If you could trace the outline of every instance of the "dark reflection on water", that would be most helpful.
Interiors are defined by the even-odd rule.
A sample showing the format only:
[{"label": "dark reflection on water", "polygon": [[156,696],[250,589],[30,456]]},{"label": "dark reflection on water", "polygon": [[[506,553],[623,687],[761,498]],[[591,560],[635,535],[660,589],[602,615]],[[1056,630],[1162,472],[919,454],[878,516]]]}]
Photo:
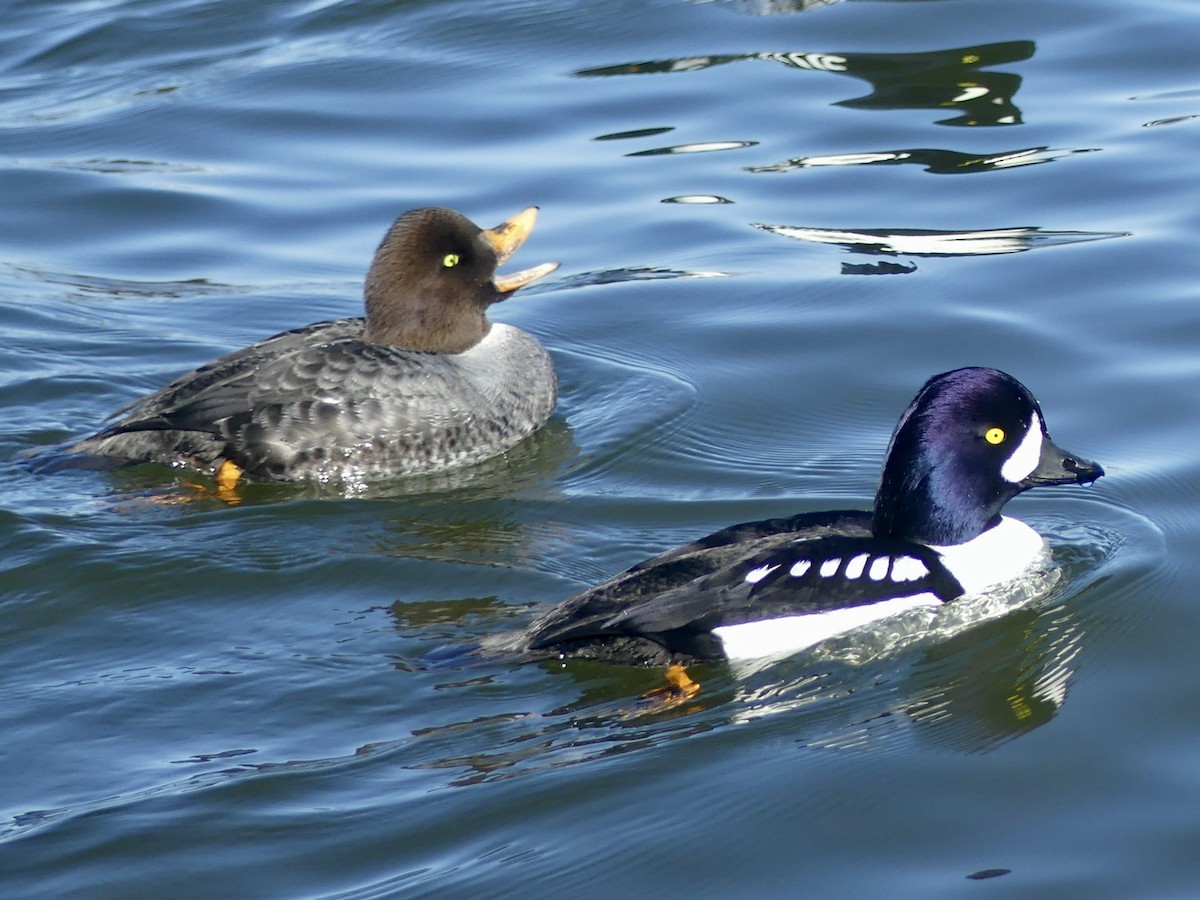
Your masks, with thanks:
[{"label": "dark reflection on water", "polygon": [[840,106],[859,109],[884,110],[922,109],[955,110],[958,115],[935,122],[942,125],[967,126],[1005,126],[1022,124],[1021,111],[1012,101],[1021,84],[1021,77],[1013,73],[988,71],[990,67],[1026,61],[1034,55],[1035,46],[1033,41],[1012,41],[914,53],[769,52],[689,57],[623,64],[579,70],[574,74],[587,77],[695,72],[726,64],[751,60],[779,62],[793,69],[846,75],[870,82],[874,90],[866,96],[837,102]]},{"label": "dark reflection on water", "polygon": [[664,267],[644,266],[632,266],[603,270],[580,272],[560,278],[560,283],[565,287],[580,287],[629,282],[699,278],[725,277],[728,273],[716,271],[691,271]]},{"label": "dark reflection on water", "polygon": [[[403,633],[415,628],[427,628],[431,626],[450,624],[460,626],[475,619],[493,620],[517,614],[517,608],[504,604],[497,596],[485,597],[469,597],[443,601],[429,600],[407,601],[398,599],[390,606],[390,612],[394,619],[396,629]],[[457,627],[453,633],[460,633]]]},{"label": "dark reflection on water", "polygon": [[1166,119],[1155,120],[1145,123],[1146,127],[1154,127],[1179,124],[1183,123],[1190,122],[1200,117],[1200,113],[1196,115],[1190,115],[1166,118]]},{"label": "dark reflection on water", "polygon": [[[719,0],[717,1],[738,11],[754,15],[784,15],[814,10],[846,2],[859,2],[859,0]],[[944,0],[871,0],[875,2],[909,3],[944,2]],[[711,2],[711,0],[695,0],[695,2]]]},{"label": "dark reflection on water", "polygon": [[846,0],[720,0],[725,4],[741,12],[757,15],[783,15],[808,11],[848,1]]},{"label": "dark reflection on water", "polygon": [[593,140],[600,141],[622,140],[656,136],[670,132],[675,129],[669,125],[665,127],[659,127],[638,129],[596,136]]},{"label": "dark reflection on water", "polygon": [[915,263],[904,264],[881,261],[876,263],[862,264],[842,263],[841,273],[847,275],[892,275],[911,274],[917,271],[917,267]]},{"label": "dark reflection on water", "polygon": [[[64,291],[67,299],[105,299],[118,300],[134,298],[196,299],[227,294],[234,289],[229,285],[214,282],[204,278],[197,278],[166,282],[140,281],[110,278],[82,273],[45,271],[0,262],[0,271],[7,277],[38,282],[45,286]],[[241,292],[247,288],[237,288]]]},{"label": "dark reflection on water", "polygon": [[1063,708],[1074,669],[1073,662],[1081,650],[1085,632],[1066,604],[1040,612],[1024,609],[1003,620],[982,626],[978,632],[931,647],[922,664],[941,668],[943,685],[926,691],[905,705],[904,712],[918,728],[917,732],[923,741],[965,750],[988,750],[1046,724]]},{"label": "dark reflection on water", "polygon": [[[417,730],[412,736],[424,740],[407,748],[406,764],[416,769],[454,770],[445,786],[462,787],[488,781],[509,780],[563,767],[587,764],[615,756],[647,751],[728,725],[728,705],[735,692],[727,674],[705,666],[692,671],[705,682],[705,696],[700,700],[667,707],[639,699],[640,695],[662,685],[661,673],[653,670],[596,665],[580,661],[546,662],[540,664],[542,670],[569,678],[580,692],[577,700],[549,710],[514,709],[504,713]],[[443,687],[475,689],[484,684],[494,684],[498,676],[451,680],[443,677]],[[450,756],[440,755],[447,736],[453,736]],[[474,743],[475,749],[462,752]]]}]

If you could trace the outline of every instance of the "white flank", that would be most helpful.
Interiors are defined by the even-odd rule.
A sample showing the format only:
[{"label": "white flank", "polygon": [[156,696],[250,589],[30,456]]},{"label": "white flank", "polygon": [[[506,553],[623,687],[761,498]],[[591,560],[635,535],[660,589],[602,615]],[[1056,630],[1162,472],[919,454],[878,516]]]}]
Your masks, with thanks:
[{"label": "white flank", "polygon": [[867,574],[871,580],[878,581],[882,580],[887,574],[890,561],[890,557],[882,556],[873,560]]},{"label": "white flank", "polygon": [[977,594],[1018,577],[1045,555],[1045,543],[1041,535],[1022,521],[1002,515],[1000,523],[971,541],[957,545],[931,547],[940,554],[943,563],[962,585],[966,594]]},{"label": "white flank", "polygon": [[829,577],[835,574],[841,562],[841,558],[832,558],[824,561],[820,566],[819,573],[821,577]]},{"label": "white flank", "polygon": [[810,614],[789,616],[715,628],[713,632],[721,641],[726,656],[731,660],[757,658],[794,653],[851,630],[918,607],[942,605],[934,594],[925,592],[911,596],[893,598],[877,603]]},{"label": "white flank", "polygon": [[1011,483],[1019,483],[1029,476],[1037,466],[1040,459],[1043,437],[1043,428],[1039,415],[1034,411],[1023,439],[1003,465],[1001,469],[1002,478]]}]

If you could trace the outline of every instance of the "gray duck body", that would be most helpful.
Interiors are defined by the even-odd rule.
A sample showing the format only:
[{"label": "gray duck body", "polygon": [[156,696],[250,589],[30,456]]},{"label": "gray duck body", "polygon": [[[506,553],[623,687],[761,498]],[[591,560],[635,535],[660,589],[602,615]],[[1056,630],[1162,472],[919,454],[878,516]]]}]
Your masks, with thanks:
[{"label": "gray duck body", "polygon": [[257,479],[280,481],[350,481],[434,471],[481,461],[508,450],[547,421],[557,400],[557,378],[550,356],[534,337],[514,327],[497,323],[476,346],[457,354],[422,352],[363,341],[364,318],[319,323],[285,332],[207,364],[136,403],[124,417],[96,435],[74,445],[70,452],[117,458],[127,463],[157,462],[211,472],[228,459]]},{"label": "gray duck body", "polygon": [[486,232],[455,211],[419,209],[399,217],[380,244],[365,283],[366,317],[318,323],[282,333],[212,361],[116,413],[122,418],[69,448],[70,453],[109,458],[115,465],[154,462],[214,473],[228,461],[253,478],[275,481],[353,481],[437,471],[480,461],[507,451],[550,417],[557,399],[557,378],[549,354],[535,338],[513,326],[489,322],[486,308],[557,267],[549,263],[504,277],[495,270],[529,235],[537,213],[533,207]]}]

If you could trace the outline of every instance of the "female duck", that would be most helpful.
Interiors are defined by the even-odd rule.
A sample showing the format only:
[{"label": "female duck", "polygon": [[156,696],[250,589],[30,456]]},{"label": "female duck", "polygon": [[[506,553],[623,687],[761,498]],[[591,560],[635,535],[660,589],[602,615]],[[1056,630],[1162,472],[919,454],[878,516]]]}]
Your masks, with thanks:
[{"label": "female duck", "polygon": [[561,603],[520,632],[485,639],[483,651],[583,656],[655,665],[698,660],[747,659],[792,653],[851,629],[915,607],[936,605],[990,589],[1018,576],[1042,558],[1045,541],[1032,527],[1000,514],[1005,503],[1020,492],[1039,485],[1090,483],[1104,474],[1099,465],[1061,450],[1049,438],[1039,405],[1030,392],[1010,375],[989,368],[962,368],[929,379],[901,417],[888,449],[873,512],[850,510],[813,513],[735,525],[659,555]]},{"label": "female duck", "polygon": [[216,473],[222,487],[231,487],[243,473],[266,480],[361,480],[437,470],[479,461],[507,450],[548,420],[557,398],[557,376],[548,354],[536,339],[517,328],[488,321],[487,307],[558,267],[552,262],[502,277],[495,271],[530,234],[538,211],[532,206],[493,229],[482,230],[456,211],[429,207],[411,211],[398,218],[381,242],[365,279],[365,317],[324,322],[285,332],[212,361],[124,409],[124,417],[70,448],[70,452],[110,458],[117,464],[156,462]]}]

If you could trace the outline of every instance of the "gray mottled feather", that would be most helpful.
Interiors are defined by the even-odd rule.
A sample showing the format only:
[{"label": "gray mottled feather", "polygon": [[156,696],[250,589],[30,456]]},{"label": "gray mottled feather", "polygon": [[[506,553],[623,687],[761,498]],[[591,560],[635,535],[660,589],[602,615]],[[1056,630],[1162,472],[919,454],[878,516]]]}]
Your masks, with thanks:
[{"label": "gray mottled feather", "polygon": [[221,459],[230,459],[256,477],[276,480],[351,479],[429,471],[477,461],[503,451],[540,426],[550,416],[557,394],[552,361],[535,339],[516,329],[498,324],[481,344],[461,354],[427,353],[362,342],[363,319],[347,319],[289,331],[216,360],[141,401],[100,434],[74,445],[73,452],[121,457],[129,461],[156,461],[210,469]]}]

